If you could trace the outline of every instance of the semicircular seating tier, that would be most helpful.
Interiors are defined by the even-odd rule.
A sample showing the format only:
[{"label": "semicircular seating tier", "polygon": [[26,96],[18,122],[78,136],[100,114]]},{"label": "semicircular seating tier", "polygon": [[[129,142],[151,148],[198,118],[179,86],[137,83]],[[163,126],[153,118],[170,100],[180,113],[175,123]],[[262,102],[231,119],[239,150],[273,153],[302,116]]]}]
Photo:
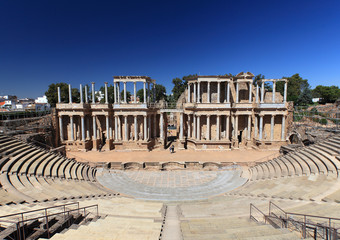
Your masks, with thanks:
[{"label": "semicircular seating tier", "polygon": [[114,195],[115,193],[105,188],[96,181],[96,169],[86,164],[78,162],[74,160],[27,143],[12,137],[0,134],[0,181],[1,185],[0,192],[0,205],[12,203],[36,202],[85,198],[93,197]]}]

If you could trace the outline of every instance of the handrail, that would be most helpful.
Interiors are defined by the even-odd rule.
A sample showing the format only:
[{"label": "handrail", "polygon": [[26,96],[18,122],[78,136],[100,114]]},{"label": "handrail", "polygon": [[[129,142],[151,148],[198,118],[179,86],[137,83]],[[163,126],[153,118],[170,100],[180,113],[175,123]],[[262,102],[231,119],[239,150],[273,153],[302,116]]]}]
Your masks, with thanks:
[{"label": "handrail", "polygon": [[22,215],[21,216],[24,214],[36,212],[40,211],[47,210],[55,208],[68,206],[71,205],[77,205],[77,208],[79,208],[79,202],[73,202],[75,203],[71,203],[59,205],[50,207],[37,209],[33,210],[27,211],[16,213],[11,214],[7,215],[0,216],[0,218],[10,217],[18,215]]},{"label": "handrail", "polygon": [[254,205],[251,203],[250,204],[250,219],[252,219],[256,221],[257,222],[259,222],[259,220],[258,220],[253,216],[252,211],[253,208],[259,212],[259,213],[263,215],[265,223],[266,223],[266,221],[267,219],[265,214],[259,209]]},{"label": "handrail", "polygon": [[[78,215],[80,211],[84,211],[84,215],[83,216],[86,223],[87,219],[87,215],[91,212],[86,213],[86,210],[90,208],[96,208],[96,217],[99,217],[98,204],[91,205],[83,207],[79,207],[79,202],[77,202],[78,206],[76,209],[66,210],[65,205],[72,205],[70,204],[60,205],[64,206],[64,210],[60,212],[57,213],[47,214],[47,209],[55,208],[56,207],[45,208],[45,214],[41,216],[30,218],[24,219],[22,216],[22,220],[18,220],[17,222],[8,220],[2,220],[1,218],[0,222],[5,222],[12,223],[16,224],[17,232],[17,239],[21,240],[21,239],[25,240],[26,239],[25,232],[25,222],[33,221],[41,219],[45,219],[46,221],[45,226],[47,227],[43,229],[45,229],[47,233],[47,237],[50,238],[50,234],[49,229],[50,229],[49,224],[49,218],[54,216],[63,215],[65,220],[65,218],[70,216],[70,213],[77,211],[78,211]],[[35,212],[33,211],[28,211],[31,212]],[[70,222],[69,225],[70,227]]]}]

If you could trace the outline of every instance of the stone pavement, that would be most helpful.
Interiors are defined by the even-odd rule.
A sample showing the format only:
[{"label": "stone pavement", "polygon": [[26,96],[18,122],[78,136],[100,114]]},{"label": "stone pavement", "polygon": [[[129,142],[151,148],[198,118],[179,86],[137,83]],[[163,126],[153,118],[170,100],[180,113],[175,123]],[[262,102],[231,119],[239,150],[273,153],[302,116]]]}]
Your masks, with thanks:
[{"label": "stone pavement", "polygon": [[102,172],[98,172],[97,179],[102,185],[113,190],[132,197],[139,199],[159,201],[186,201],[204,199],[227,192],[244,184],[248,180],[239,176],[243,172],[239,170],[198,171],[184,170],[166,171],[145,171],[147,170],[134,171],[110,170],[112,171],[102,170]]},{"label": "stone pavement", "polygon": [[279,151],[267,150],[258,150],[250,149],[248,150],[217,151],[200,151],[186,150],[178,151],[171,155],[168,150],[154,151],[149,152],[145,151],[128,151],[124,152],[110,151],[106,151],[100,152],[96,151],[82,152],[67,152],[67,157],[74,158],[78,161],[85,162],[242,162],[265,161],[273,158],[279,155]]}]

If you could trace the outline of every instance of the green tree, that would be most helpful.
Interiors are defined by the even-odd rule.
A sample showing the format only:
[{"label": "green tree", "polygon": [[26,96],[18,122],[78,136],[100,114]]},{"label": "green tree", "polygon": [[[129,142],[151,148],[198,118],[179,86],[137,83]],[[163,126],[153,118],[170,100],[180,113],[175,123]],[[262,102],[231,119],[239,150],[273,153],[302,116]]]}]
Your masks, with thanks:
[{"label": "green tree", "polygon": [[172,90],[172,93],[174,101],[177,101],[178,99],[185,90],[187,86],[187,80],[190,78],[196,77],[198,75],[196,74],[192,74],[194,75],[190,75],[182,77],[182,79],[180,78],[174,78],[172,81],[172,82],[174,86]]},{"label": "green tree", "polygon": [[312,93],[310,88],[308,87],[304,87],[296,102],[297,105],[301,106],[305,106],[313,103],[312,100]]},{"label": "green tree", "polygon": [[[288,80],[287,89],[287,101],[293,101],[295,105],[296,103],[297,105],[297,101],[300,95],[305,88],[309,88],[308,80],[307,79],[303,79],[298,73],[296,74],[295,74],[290,77],[283,77],[283,78]],[[276,83],[276,91],[280,92],[283,97],[284,91],[284,82],[280,81]]]},{"label": "green tree", "polygon": [[[110,84],[107,88],[108,90],[108,101],[110,104],[114,103],[114,86]],[[105,88],[103,85],[101,88],[100,86],[100,90],[103,94],[104,92],[104,98],[99,102],[104,103],[105,103]]]},{"label": "green tree", "polygon": [[[164,86],[160,84],[155,84],[155,95],[156,101],[158,101],[162,99],[167,100],[166,90],[165,86]],[[144,100],[144,91],[143,89],[139,89],[136,94],[139,99],[140,102],[143,102]],[[150,89],[150,95],[152,98],[153,94],[152,89]],[[146,94],[148,94],[148,89],[146,89]]]},{"label": "green tree", "polygon": [[325,86],[319,85],[314,89],[313,88],[312,92],[313,97],[321,98],[321,102],[324,103],[333,103],[338,99],[340,98],[340,90],[338,86]]},{"label": "green tree", "polygon": [[[45,93],[46,96],[49,103],[52,107],[55,107],[57,102],[58,102],[58,95],[57,88],[60,87],[61,98],[61,102],[69,103],[69,91],[68,84],[61,82],[62,83],[50,84],[48,88],[48,89]],[[71,89],[72,97],[72,102],[79,102],[80,98],[80,94],[78,89],[77,88],[73,88]]]},{"label": "green tree", "polygon": [[[126,96],[127,102],[130,102],[131,97],[131,93],[128,91],[126,91]],[[121,101],[124,101],[124,90],[122,90],[120,94],[121,98]]]}]

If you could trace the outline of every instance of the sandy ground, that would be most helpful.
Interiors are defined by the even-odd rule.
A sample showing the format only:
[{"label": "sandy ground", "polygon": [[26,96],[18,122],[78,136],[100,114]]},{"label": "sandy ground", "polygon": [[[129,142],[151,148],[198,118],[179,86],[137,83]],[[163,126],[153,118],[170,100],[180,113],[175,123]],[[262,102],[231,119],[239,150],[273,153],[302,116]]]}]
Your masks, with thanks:
[{"label": "sandy ground", "polygon": [[244,162],[265,161],[273,158],[280,153],[277,151],[242,150],[224,151],[197,151],[189,150],[179,151],[172,154],[168,151],[153,151],[149,152],[145,151],[134,151],[125,152],[105,151],[99,152],[95,151],[83,152],[68,152],[67,155],[70,158],[74,158],[78,161],[85,162]]}]

